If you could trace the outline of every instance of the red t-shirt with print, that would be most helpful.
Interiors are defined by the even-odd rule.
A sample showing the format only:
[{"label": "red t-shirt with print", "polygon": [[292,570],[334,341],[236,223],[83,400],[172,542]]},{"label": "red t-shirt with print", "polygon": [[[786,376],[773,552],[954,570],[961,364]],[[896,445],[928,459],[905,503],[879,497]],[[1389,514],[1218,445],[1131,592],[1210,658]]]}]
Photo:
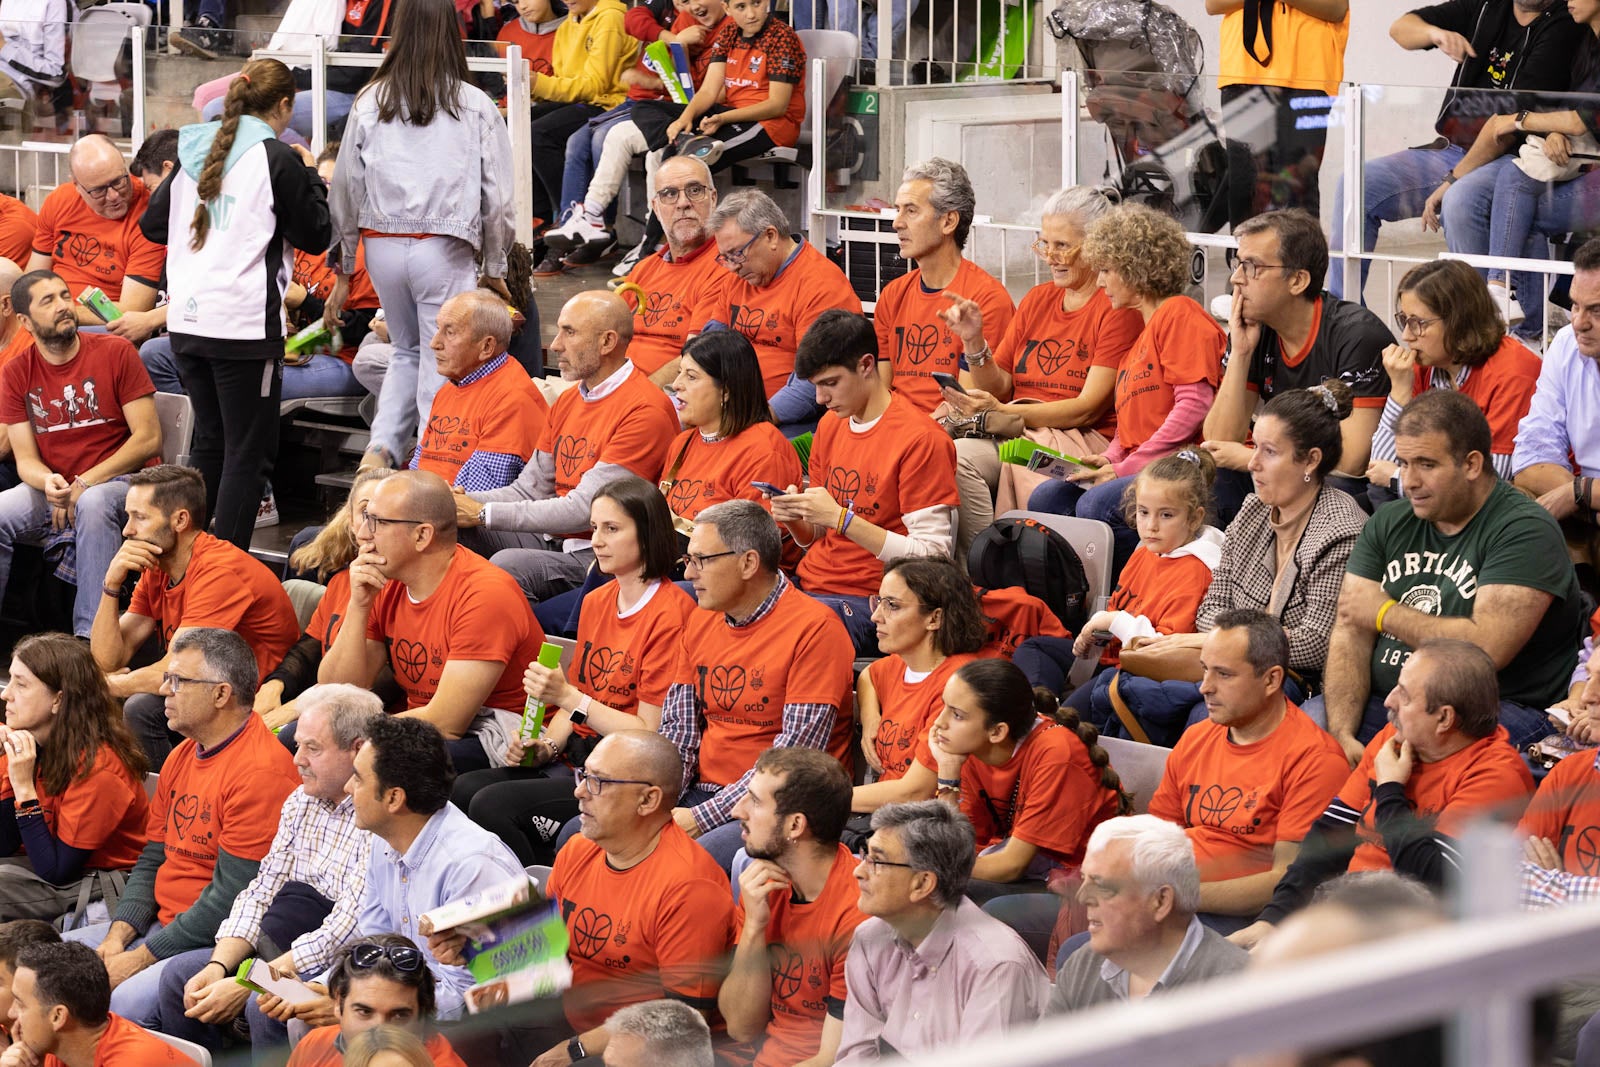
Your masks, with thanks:
[{"label": "red t-shirt with print", "polygon": [[1554,843],[1566,871],[1587,876],[1600,875],[1600,771],[1596,770],[1595,751],[1589,750],[1572,754],[1558,762],[1541,783],[1518,827],[1518,834],[1547,838]]},{"label": "red t-shirt with print", "polygon": [[1072,637],[1056,615],[1043,600],[1016,586],[987,589],[974,586],[987,626],[987,641],[977,655],[990,658],[1010,658],[1022,641],[1034,636]]},{"label": "red t-shirt with print", "polygon": [[[0,370],[0,421],[8,424],[29,423],[43,464],[69,481],[104,460],[125,444],[132,435],[124,414],[125,404],[154,394],[156,390],[134,347],[122,338],[107,334],[78,333],[79,350],[66,364],[53,365],[43,357],[25,329],[16,333],[27,347]],[[156,455],[146,465],[160,463]]]},{"label": "red t-shirt with print", "polygon": [[[636,715],[640,702],[661,706],[676,672],[679,643],[686,620],[697,609],[694,600],[672,581],[656,582],[643,604],[637,604],[625,615],[619,615],[618,584],[613,580],[586,594],[580,613],[570,683],[576,688],[616,711]],[[594,736],[596,732],[585,723],[573,727],[582,736]]]},{"label": "red t-shirt with print", "polygon": [[717,242],[709,240],[680,259],[673,258],[669,250],[663,249],[644,258],[629,273],[627,281],[641,287],[645,293],[628,350],[629,357],[643,373],[653,374],[678,356],[690,331],[690,322],[695,300],[699,295],[721,283],[727,272],[717,261]]},{"label": "red t-shirt with print", "polygon": [[964,665],[979,657],[964,653],[948,656],[921,680],[911,681],[906,678],[907,664],[897,653],[873,661],[866,669],[879,703],[881,719],[872,746],[883,769],[879,781],[894,781],[904,776],[914,758],[918,745],[925,743],[928,730],[943,708],[942,693],[951,676]]},{"label": "red t-shirt with print", "polygon": [[141,181],[130,179],[130,207],[121,219],[107,219],[92,210],[72,181],[58,186],[48,195],[41,208],[31,251],[51,257],[51,269],[66,282],[75,299],[90,287],[99,287],[113,302],[120,300],[124,278],[131,278],[153,288],[159,287],[166,256],[166,248],[145,238],[138,224],[148,205],[149,193]]},{"label": "red t-shirt with print", "polygon": [[[42,780],[35,772],[35,787],[47,827],[60,844],[90,852],[85,864],[86,869],[132,869],[144,848],[149,818],[149,800],[142,777],[135,776],[109,746],[102,746],[93,756],[92,769],[70,782],[60,795],[45,794]],[[0,801],[15,797],[8,771],[8,758],[0,755]]]},{"label": "red t-shirt with print", "polygon": [[[1513,454],[1519,423],[1529,410],[1542,364],[1541,358],[1507,333],[1498,347],[1483,364],[1469,369],[1466,379],[1458,390],[1473,401],[1485,415],[1491,430],[1491,452],[1500,455]],[[1415,370],[1414,395],[1420,395],[1429,388],[1434,368],[1419,366]]]},{"label": "red t-shirt with print", "polygon": [[671,486],[666,491],[667,502],[674,514],[691,520],[707,507],[732,499],[754,499],[770,509],[769,499],[751,483],[758,480],[784,487],[801,484],[803,474],[795,448],[771,422],[761,422],[732,437],[709,441],[695,427],[682,432],[668,449],[669,465],[681,454],[683,458]]},{"label": "red t-shirt with print", "polygon": [[[858,431],[851,419],[825,415],[816,430],[809,462],[810,485],[823,487],[843,507],[853,502],[856,516],[894,533],[907,533],[904,516],[935,506],[959,507],[959,498],[955,482],[955,448],[950,438],[937,424],[900,395],[892,395],[886,410],[868,429]],[[812,545],[796,570],[801,585],[809,591],[868,596],[876,593],[883,574],[883,562],[844,535],[828,529]]]},{"label": "red t-shirt with print", "polygon": [[1174,408],[1174,386],[1205,382],[1216,388],[1221,376],[1221,360],[1227,336],[1205,309],[1187,296],[1175,296],[1164,301],[1157,309],[1118,370],[1115,391],[1115,406],[1118,423],[1117,440],[1132,452],[1154,436]]},{"label": "red t-shirt with print", "polygon": [[618,387],[597,400],[586,401],[579,387],[568,388],[558,397],[540,435],[537,450],[554,455],[555,495],[565,497],[597,462],[617,465],[649,481],[658,481],[666,461],[667,447],[679,428],[676,412],[664,392],[635,367]]},{"label": "red t-shirt with print", "polygon": [[984,336],[993,350],[998,348],[1012,320],[1014,305],[1008,292],[1000,282],[970,260],[963,258],[952,281],[941,290],[927,290],[918,268],[885,285],[875,305],[874,322],[878,340],[878,359],[892,363],[894,389],[923,411],[931,413],[942,400],[940,386],[930,376],[934,373],[958,375],[964,347],[940,315],[952,305],[946,294],[956,294],[976,302],[981,310]]},{"label": "red t-shirt with print", "polygon": [[782,21],[769,15],[765,24],[753,37],[745,38],[731,18],[725,20],[709,51],[708,64],[722,64],[724,87],[721,102],[731,109],[757,106],[768,102],[773,81],[795,85],[787,107],[782,115],[761,121],[761,125],[776,146],[792,147],[796,142],[806,112],[805,83],[807,60],[805,49],[797,33]]},{"label": "red t-shirt with print", "polygon": [[[1107,606],[1107,610],[1145,616],[1159,633],[1165,634],[1193,632],[1198,607],[1209,589],[1212,578],[1212,568],[1196,555],[1162,556],[1140,545],[1136,548],[1120,575]],[[1119,662],[1121,642],[1113,639],[1101,653],[1100,663],[1110,665]]]},{"label": "red t-shirt with print", "polygon": [[[200,1067],[195,1059],[134,1023],[114,1013],[108,1013],[108,1025],[95,1046],[93,1063],[96,1067]],[[53,1054],[46,1054],[42,1059],[43,1067],[64,1067],[64,1063]]]},{"label": "red t-shirt with print", "polygon": [[[994,346],[995,362],[1013,376],[1013,400],[1059,401],[1077,399],[1092,367],[1118,369],[1144,327],[1142,318],[1136,310],[1113,308],[1103,289],[1097,288],[1083,307],[1069,313],[1062,309],[1062,289],[1049,282],[1034,287],[1024,296],[1000,344]],[[1092,428],[1109,438],[1115,434],[1117,423],[1116,409],[1110,404]]]},{"label": "red t-shirt with print", "polygon": [[484,376],[463,386],[447,379],[438,390],[418,441],[415,468],[435,473],[454,485],[464,465],[479,451],[520,457],[524,463],[531,457],[550,411],[548,402],[520,364],[504,353],[496,357],[500,364]]}]

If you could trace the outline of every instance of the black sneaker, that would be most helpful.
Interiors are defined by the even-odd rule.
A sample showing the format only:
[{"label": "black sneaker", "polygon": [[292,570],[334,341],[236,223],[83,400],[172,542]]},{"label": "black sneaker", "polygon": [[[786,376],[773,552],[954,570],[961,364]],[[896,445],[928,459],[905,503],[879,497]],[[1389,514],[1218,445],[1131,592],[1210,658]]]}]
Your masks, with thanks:
[{"label": "black sneaker", "polygon": [[569,267],[576,268],[594,264],[616,252],[618,244],[614,233],[609,232],[603,237],[586,241],[565,256],[564,263]]},{"label": "black sneaker", "polygon": [[208,16],[201,16],[194,25],[170,32],[169,41],[175,51],[214,61],[227,50],[225,36]]},{"label": "black sneaker", "polygon": [[534,277],[551,277],[561,275],[567,269],[563,262],[561,252],[557,250],[551,250],[537,263],[532,272]]}]

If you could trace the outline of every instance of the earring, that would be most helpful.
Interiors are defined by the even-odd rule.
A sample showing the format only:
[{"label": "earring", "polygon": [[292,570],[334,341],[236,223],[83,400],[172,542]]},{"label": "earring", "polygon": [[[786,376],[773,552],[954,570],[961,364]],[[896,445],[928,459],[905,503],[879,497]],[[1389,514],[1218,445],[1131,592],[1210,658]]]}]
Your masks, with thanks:
[{"label": "earring", "polygon": [[1308,471],[1303,474],[1303,481],[1308,484],[1312,481],[1311,473]]}]

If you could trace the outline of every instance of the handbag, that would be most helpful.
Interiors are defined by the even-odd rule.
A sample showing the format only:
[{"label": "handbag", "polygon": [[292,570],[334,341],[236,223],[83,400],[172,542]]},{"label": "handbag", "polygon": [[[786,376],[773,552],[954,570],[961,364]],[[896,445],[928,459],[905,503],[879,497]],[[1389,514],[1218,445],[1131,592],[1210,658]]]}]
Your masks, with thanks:
[{"label": "handbag", "polygon": [[1562,182],[1577,177],[1585,165],[1600,162],[1600,143],[1590,131],[1577,136],[1569,136],[1570,145],[1569,158],[1567,164],[1557,164],[1544,153],[1545,136],[1539,135],[1528,135],[1518,152],[1514,164],[1532,179],[1548,182]]},{"label": "handbag", "polygon": [[1198,684],[1202,675],[1198,648],[1184,646],[1163,651],[1133,650],[1123,648],[1119,654],[1119,666],[1123,671],[1158,682],[1180,681]]}]

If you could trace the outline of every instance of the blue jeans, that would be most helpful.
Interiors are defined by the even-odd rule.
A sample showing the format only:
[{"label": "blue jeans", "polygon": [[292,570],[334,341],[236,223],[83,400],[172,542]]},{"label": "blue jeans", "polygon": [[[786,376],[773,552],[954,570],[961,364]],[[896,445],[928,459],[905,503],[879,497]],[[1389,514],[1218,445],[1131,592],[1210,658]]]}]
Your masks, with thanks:
[{"label": "blue jeans", "polygon": [[997,896],[982,905],[983,911],[1012,929],[1025,941],[1043,964],[1048,950],[1048,944],[1063,903],[1062,898],[1048,891]]},{"label": "blue jeans", "polygon": [[[345,361],[333,355],[314,355],[310,362],[297,366],[284,366],[280,400],[290,400],[317,397],[362,396],[366,393]],[[159,392],[186,394],[168,336],[159,336],[146,341],[139,349],[140,358]]]},{"label": "blue jeans", "polygon": [[444,382],[430,351],[428,359],[419,359],[421,347],[433,338],[439,309],[450,296],[476,287],[475,253],[470,243],[453,237],[438,235],[426,239],[391,237],[365,240],[367,270],[385,312],[393,353],[382,386],[370,436],[369,448],[383,448],[402,465],[409,452],[406,446],[415,433],[420,419],[426,420],[436,393]]},{"label": "blue jeans", "polygon": [[829,607],[840,619],[850,636],[858,656],[878,656],[876,627],[872,620],[867,597],[807,590],[808,595]]},{"label": "blue jeans", "polygon": [[816,401],[815,387],[808,381],[802,381],[792,374],[787,382],[769,398],[769,404],[775,421],[786,436],[792,437],[814,429],[817,421],[823,414],[823,409]]},{"label": "blue jeans", "polygon": [[[817,19],[813,18],[812,3],[826,7],[825,28],[845,31],[857,36],[860,43],[860,56],[862,60],[874,60],[877,55],[878,20],[877,7],[870,7],[864,12],[858,11],[857,0],[830,0],[824,6],[824,0],[798,0],[791,10],[791,19],[795,30],[816,28]],[[900,59],[906,58],[903,42],[909,17],[919,9],[921,0],[890,0],[891,22],[891,55]],[[864,20],[857,17],[864,14]]]},{"label": "blue jeans", "polygon": [[[1499,170],[1493,196],[1493,220],[1487,246],[1489,254],[1542,258],[1546,253],[1545,239],[1552,235],[1589,230],[1600,224],[1600,172],[1590,172],[1566,182],[1549,183],[1533,179],[1514,166]],[[1544,299],[1520,299],[1527,318],[1514,332],[1523,337],[1537,336],[1543,327]],[[1517,282],[1520,292],[1524,284],[1531,286],[1527,291],[1543,297],[1543,277],[1529,274],[1526,282]]]},{"label": "blue jeans", "polygon": [[[585,123],[567,139],[558,214],[572,204],[584,201],[606,138],[616,123],[628,117],[632,110],[633,100],[625,99],[622,103]],[[614,213],[614,203],[607,208]]]},{"label": "blue jeans", "polygon": [[[1442,149],[1414,148],[1366,161],[1364,169],[1364,202],[1362,210],[1362,251],[1370,251],[1375,245],[1381,224],[1419,216],[1428,197],[1465,153],[1461,147],[1449,143]],[[1341,177],[1336,190],[1330,244],[1331,260],[1328,291],[1337,298],[1343,298],[1343,264],[1339,253],[1343,248],[1342,222],[1345,196],[1345,179]],[[1363,291],[1369,270],[1369,262],[1361,261],[1361,279]]]},{"label": "blue jeans", "polygon": [[[1448,248],[1456,253],[1540,257],[1541,251],[1526,225],[1521,229],[1519,245],[1515,251],[1494,252],[1494,231],[1505,231],[1504,223],[1499,214],[1499,188],[1507,172],[1526,178],[1514,164],[1515,156],[1505,155],[1477,169],[1453,184],[1443,199],[1441,214]],[[1536,274],[1513,272],[1509,278],[1526,316],[1522,329],[1538,333],[1543,321],[1543,280]],[[1482,270],[1482,274],[1488,279],[1506,282],[1506,274]],[[1534,183],[1541,190],[1544,183]]]},{"label": "blue jeans", "polygon": [[[129,978],[112,990],[110,1010],[146,1029],[154,1029],[160,1024],[159,997],[163,971],[176,960],[182,958],[182,954],[160,960]],[[97,948],[105,938],[112,924],[108,922],[79,928],[62,934],[63,939]],[[135,938],[125,947],[131,949],[142,945],[148,937],[161,929],[164,924],[155,920],[144,935]]]},{"label": "blue jeans", "polygon": [[[100,587],[110,563],[122,544],[122,529],[126,521],[124,504],[128,489],[127,481],[115,480],[98,484],[83,492],[76,509],[75,529],[77,585],[73,607],[73,629],[76,636],[88,637],[102,595]],[[4,596],[11,570],[14,545],[19,541],[40,542],[50,533],[50,507],[43,492],[23,483],[0,493],[0,601]]]},{"label": "blue jeans", "polygon": [[1126,564],[1139,541],[1138,533],[1126,524],[1123,515],[1123,497],[1136,476],[1130,475],[1116,478],[1087,490],[1077,484],[1053,479],[1035,489],[1028,500],[1027,509],[1100,521],[1110,526],[1114,541],[1112,581]]}]

